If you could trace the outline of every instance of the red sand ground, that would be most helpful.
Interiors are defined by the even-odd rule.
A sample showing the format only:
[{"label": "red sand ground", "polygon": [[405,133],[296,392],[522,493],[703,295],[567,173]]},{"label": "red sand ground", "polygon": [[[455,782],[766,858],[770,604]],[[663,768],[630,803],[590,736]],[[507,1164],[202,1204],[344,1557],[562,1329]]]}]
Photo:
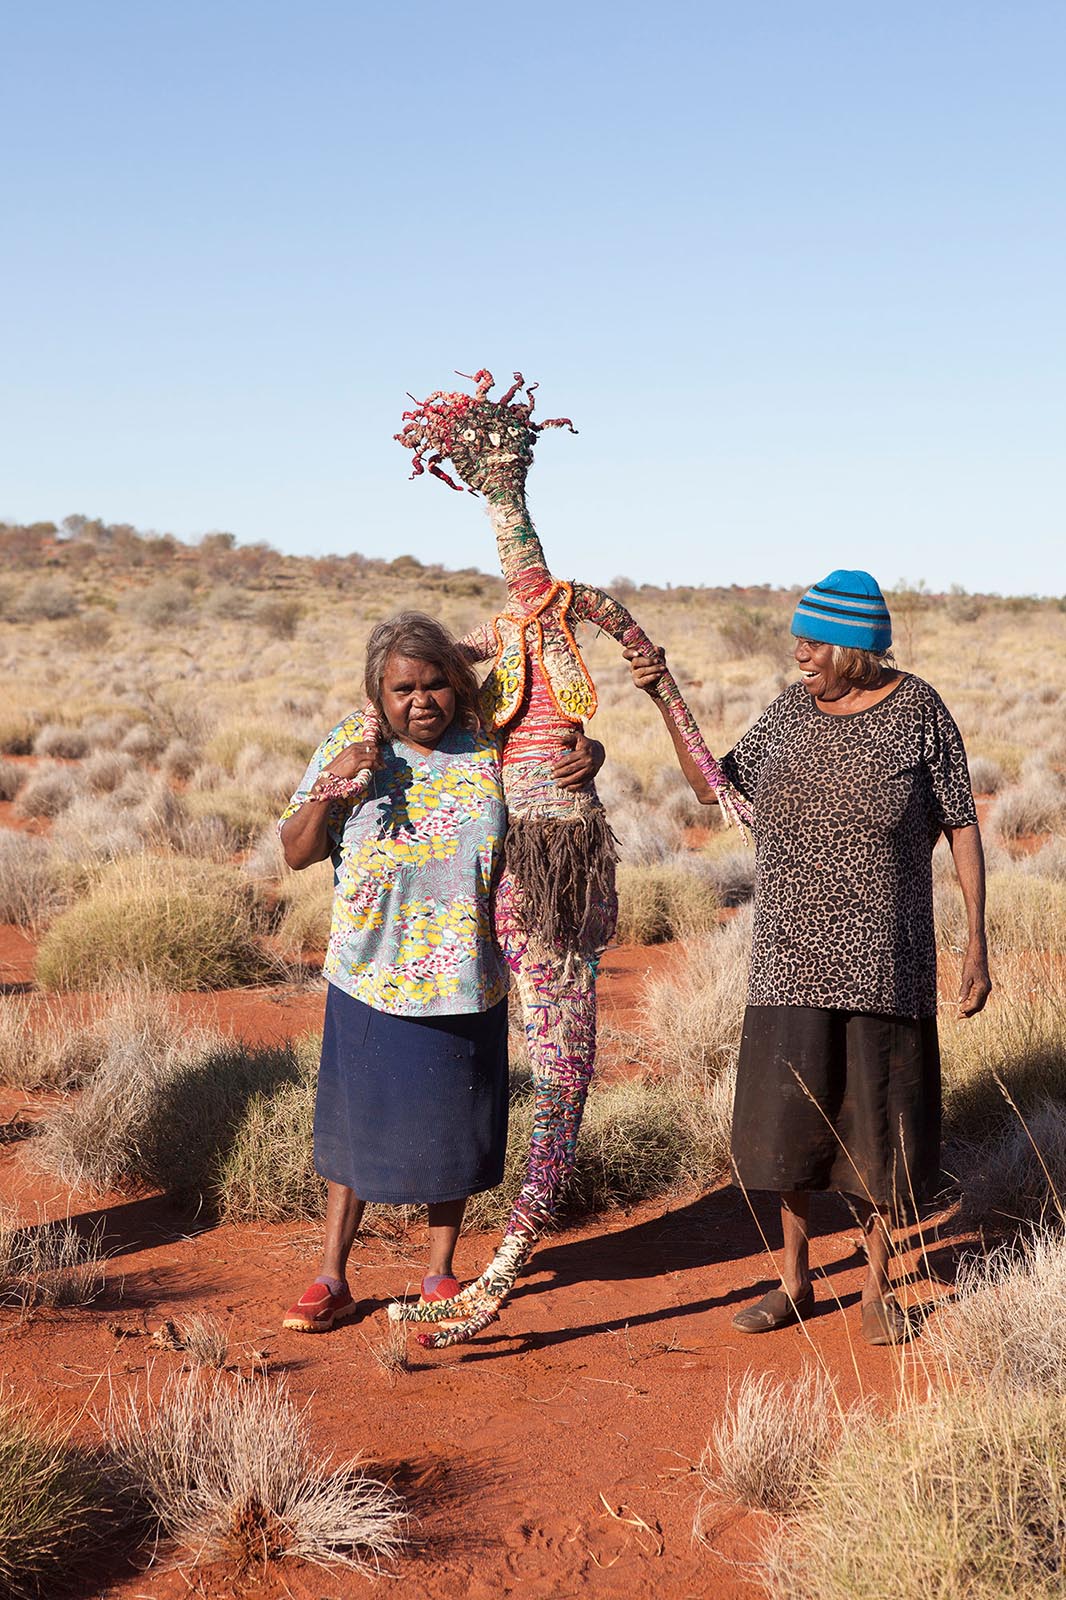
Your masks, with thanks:
[{"label": "red sand ground", "polygon": [[[371,1236],[358,1251],[354,1289],[366,1308],[362,1319],[319,1338],[280,1331],[278,1317],[312,1275],[318,1236],[311,1225],[206,1227],[162,1198],[82,1197],[28,1176],[17,1141],[0,1145],[0,1194],[29,1217],[103,1220],[111,1256],[106,1296],[93,1308],[21,1315],[0,1311],[0,1346],[6,1381],[93,1438],[108,1387],[157,1383],[183,1359],[157,1349],[148,1336],[165,1318],[207,1312],[228,1327],[234,1362],[246,1371],[261,1362],[309,1404],[315,1445],[340,1458],[359,1450],[403,1489],[415,1519],[415,1547],[394,1566],[405,1595],[427,1600],[594,1595],[629,1600],[758,1597],[757,1559],[766,1519],[724,1508],[713,1516],[710,1550],[691,1541],[700,1484],[693,1470],[732,1383],[748,1368],[793,1376],[811,1358],[823,1359],[847,1398],[861,1390],[891,1396],[914,1359],[861,1345],[855,1337],[862,1268],[853,1228],[829,1200],[816,1216],[815,1226],[844,1229],[814,1238],[823,1310],[805,1327],[753,1339],[730,1329],[733,1310],[770,1285],[773,1273],[756,1220],[732,1188],[653,1203],[553,1236],[543,1244],[502,1319],[471,1346],[435,1353],[409,1341],[410,1370],[388,1378],[372,1352],[385,1335],[387,1300],[418,1282],[425,1238]],[[241,1577],[232,1564],[149,1570],[117,1548],[104,1555],[100,1581],[77,1592],[113,1600],[225,1600],[231,1596],[331,1600],[371,1593],[368,1579],[289,1563]],[[186,997],[189,1014],[215,1019],[249,1040],[270,1041],[318,1025],[323,995],[305,990]],[[644,974],[674,958],[667,948],[612,951],[600,982],[605,1015],[631,1020]],[[0,982],[28,983],[33,945],[8,928],[0,936]],[[40,1114],[41,1101],[7,1090],[0,1097],[0,1117],[9,1124]],[[457,1266],[470,1276],[484,1263],[493,1240],[472,1235],[461,1242]],[[769,1208],[760,1223],[775,1238]],[[919,1299],[938,1292],[921,1280]]]}]

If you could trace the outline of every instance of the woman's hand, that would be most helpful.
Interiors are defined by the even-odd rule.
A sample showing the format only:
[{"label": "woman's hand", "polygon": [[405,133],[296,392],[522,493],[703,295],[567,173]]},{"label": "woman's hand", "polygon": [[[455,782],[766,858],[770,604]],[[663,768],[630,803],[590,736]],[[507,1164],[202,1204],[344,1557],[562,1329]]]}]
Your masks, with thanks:
[{"label": "woman's hand", "polygon": [[361,772],[381,770],[383,764],[378,743],[368,740],[349,744],[329,763],[324,767],[309,792],[313,800],[322,779],[329,774],[348,779],[356,778]]},{"label": "woman's hand", "polygon": [[651,655],[641,654],[637,647],[630,647],[623,652],[625,659],[630,663],[632,679],[635,686],[652,695],[666,668],[665,651],[661,648],[654,649]]},{"label": "woman's hand", "polygon": [[963,963],[958,1000],[960,1015],[964,1018],[975,1015],[982,1010],[990,995],[992,986],[989,972],[987,950],[983,942],[969,944]]},{"label": "woman's hand", "polygon": [[584,733],[576,729],[562,734],[560,741],[564,750],[552,763],[553,777],[558,786],[569,791],[579,790],[588,784],[602,767],[605,757],[604,746],[598,741],[589,740]]}]

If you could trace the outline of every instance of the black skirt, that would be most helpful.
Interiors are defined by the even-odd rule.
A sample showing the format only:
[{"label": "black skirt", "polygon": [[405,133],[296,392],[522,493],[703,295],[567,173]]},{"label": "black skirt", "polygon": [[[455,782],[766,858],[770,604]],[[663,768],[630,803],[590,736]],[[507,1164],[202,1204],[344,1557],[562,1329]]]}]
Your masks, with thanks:
[{"label": "black skirt", "polygon": [[917,1019],[794,1006],[748,1006],[745,1013],[733,1115],[732,1156],[735,1179],[745,1188],[777,1191],[834,1190],[892,1209],[900,1218],[912,1216],[935,1194],[939,1183],[941,1115],[940,1060],[935,1016]]},{"label": "black skirt", "polygon": [[485,1012],[419,1019],[377,1011],[331,984],[328,989],[314,1123],[314,1160],[319,1175],[350,1187],[363,1201],[393,1204],[436,1203],[459,1199],[495,1187],[502,1179],[506,1149],[508,1117],[507,999]]}]

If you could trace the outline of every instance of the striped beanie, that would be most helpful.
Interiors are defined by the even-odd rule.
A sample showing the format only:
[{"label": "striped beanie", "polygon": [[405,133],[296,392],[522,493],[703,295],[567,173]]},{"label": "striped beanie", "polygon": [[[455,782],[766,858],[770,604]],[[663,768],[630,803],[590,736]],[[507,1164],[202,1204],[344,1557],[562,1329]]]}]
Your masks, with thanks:
[{"label": "striped beanie", "polygon": [[836,570],[805,593],[799,602],[792,621],[791,632],[795,636],[815,641],[856,648],[879,654],[887,651],[892,643],[891,620],[883,595],[875,579],[865,571]]}]

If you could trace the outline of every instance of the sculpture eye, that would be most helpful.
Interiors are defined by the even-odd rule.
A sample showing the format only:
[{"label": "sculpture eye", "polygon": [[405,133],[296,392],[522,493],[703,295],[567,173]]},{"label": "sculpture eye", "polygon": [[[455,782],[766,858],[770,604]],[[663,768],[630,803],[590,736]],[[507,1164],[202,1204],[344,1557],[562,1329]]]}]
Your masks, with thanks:
[{"label": "sculpture eye", "polygon": [[509,435],[512,437],[518,437],[521,430],[516,426],[511,426],[508,430]]},{"label": "sculpture eye", "polygon": [[500,445],[500,435],[496,432],[489,432],[489,440],[494,449]]},{"label": "sculpture eye", "polygon": [[468,442],[473,442],[476,438],[476,430],[472,428],[463,431],[462,438]]}]

